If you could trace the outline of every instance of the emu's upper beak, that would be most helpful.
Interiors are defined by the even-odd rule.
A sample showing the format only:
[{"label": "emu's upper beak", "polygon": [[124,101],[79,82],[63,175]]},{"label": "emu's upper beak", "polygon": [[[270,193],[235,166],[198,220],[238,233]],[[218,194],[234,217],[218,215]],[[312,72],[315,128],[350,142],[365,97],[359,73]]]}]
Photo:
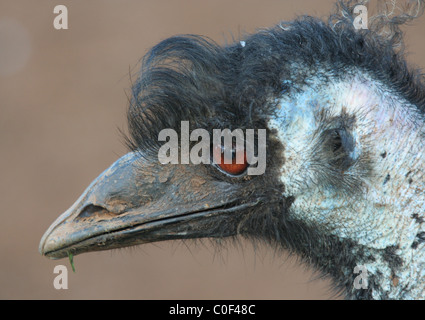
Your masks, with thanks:
[{"label": "emu's upper beak", "polygon": [[92,183],[76,202],[52,224],[41,239],[39,250],[41,254],[51,258],[64,258],[70,253],[74,255],[85,252],[104,250],[169,239],[227,236],[236,234],[239,220],[243,209],[253,206],[258,202],[252,198],[252,202],[235,201],[240,190],[233,184],[207,177],[203,165],[162,165],[157,161],[148,162],[137,153],[131,152],[119,159],[96,179]]}]

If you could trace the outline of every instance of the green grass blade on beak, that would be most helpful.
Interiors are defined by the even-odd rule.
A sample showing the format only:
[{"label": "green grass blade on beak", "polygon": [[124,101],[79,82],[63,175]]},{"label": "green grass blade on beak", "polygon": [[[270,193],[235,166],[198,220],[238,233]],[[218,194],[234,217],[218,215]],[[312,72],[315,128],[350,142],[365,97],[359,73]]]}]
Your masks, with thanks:
[{"label": "green grass blade on beak", "polygon": [[68,254],[68,255],[71,266],[74,273],[75,273],[75,269],[73,259],[73,253],[72,255],[69,251]]}]

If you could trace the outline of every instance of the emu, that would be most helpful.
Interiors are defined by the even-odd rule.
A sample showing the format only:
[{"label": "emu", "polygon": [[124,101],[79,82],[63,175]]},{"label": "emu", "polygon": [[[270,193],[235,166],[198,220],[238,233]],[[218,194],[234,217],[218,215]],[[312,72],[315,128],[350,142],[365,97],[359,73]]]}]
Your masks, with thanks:
[{"label": "emu", "polygon": [[[51,225],[41,240],[40,254],[56,259],[82,253],[174,239],[243,237],[285,249],[333,280],[336,289],[347,299],[425,299],[425,183],[425,88],[422,73],[407,66],[400,26],[423,14],[424,0],[419,0],[397,16],[385,11],[369,19],[368,30],[353,27],[355,2],[339,1],[327,22],[310,16],[303,16],[248,36],[230,45],[221,46],[204,37],[192,35],[174,36],[153,47],[143,59],[140,74],[133,87],[128,112],[129,135],[126,140],[130,150],[97,178],[74,204]],[[191,129],[267,129],[266,149],[266,169],[263,175],[247,175],[247,162],[224,165],[220,162],[208,164],[162,164],[158,162],[159,132],[169,127],[179,133],[182,121],[188,121]],[[354,286],[357,275],[354,268],[367,270],[367,285]],[[229,153],[222,149],[217,157],[225,158]]]}]

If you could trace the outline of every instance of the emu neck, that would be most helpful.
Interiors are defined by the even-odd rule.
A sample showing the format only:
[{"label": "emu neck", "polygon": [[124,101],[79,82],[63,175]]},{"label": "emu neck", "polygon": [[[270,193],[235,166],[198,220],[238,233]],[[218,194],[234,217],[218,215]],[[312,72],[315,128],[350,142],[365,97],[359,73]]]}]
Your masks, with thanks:
[{"label": "emu neck", "polygon": [[[313,225],[309,226],[298,220],[283,222],[279,233],[274,241],[278,239],[283,246],[301,257],[306,264],[312,266],[321,274],[330,277],[333,282],[335,292],[348,299],[371,299],[375,300],[392,299],[425,299],[425,241],[415,241],[410,247],[402,248],[396,245],[380,249],[370,248],[348,239],[342,239],[334,236],[330,236]],[[421,230],[425,229],[422,222],[418,221]]]},{"label": "emu neck", "polygon": [[[275,117],[270,121],[269,126],[277,131],[277,135],[284,148],[282,156],[285,160],[281,170],[280,178],[285,188],[283,195],[294,199],[289,212],[289,218],[317,229],[327,237],[319,238],[317,249],[298,248],[306,259],[334,278],[337,286],[343,287],[349,298],[387,299],[425,299],[425,199],[424,195],[425,149],[425,126],[424,116],[416,106],[410,104],[390,89],[367,74],[355,70],[342,79],[331,79],[322,82],[320,77],[314,76],[307,81],[308,85],[280,98],[280,108]],[[339,179],[330,180],[325,178],[337,170],[326,166],[325,159],[318,159],[315,152],[320,146],[319,138],[323,126],[320,115],[324,112],[328,118],[348,117],[354,120],[350,131],[355,145],[352,166],[340,172]],[[359,274],[354,273],[355,266],[363,266],[367,272],[368,284],[366,288],[356,289],[353,282]]]},{"label": "emu neck", "polygon": [[[355,269],[355,267],[349,268],[345,268],[336,280],[343,283],[348,298],[363,299],[425,299],[425,252],[424,243],[414,248],[409,248],[401,249],[396,246],[390,246],[382,250],[366,248],[357,248],[357,253],[354,253],[355,257],[356,265],[360,267],[361,271]],[[350,281],[347,282],[340,278],[347,274],[350,274]],[[359,283],[360,278],[364,278],[368,281],[365,283]]]}]

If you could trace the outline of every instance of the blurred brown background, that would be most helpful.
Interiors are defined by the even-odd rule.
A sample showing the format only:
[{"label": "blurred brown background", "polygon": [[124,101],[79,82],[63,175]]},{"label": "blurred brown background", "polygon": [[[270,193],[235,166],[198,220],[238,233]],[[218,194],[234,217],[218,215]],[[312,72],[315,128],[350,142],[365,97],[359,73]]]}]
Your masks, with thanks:
[{"label": "blurred brown background", "polygon": [[[130,87],[129,70],[134,68],[147,49],[166,37],[176,34],[189,33],[206,35],[221,43],[241,34],[291,19],[298,14],[325,16],[333,7],[333,1],[299,0],[295,1],[275,0],[142,1],[82,0],[60,1],[0,0],[0,215],[0,298],[7,299],[230,299],[333,299],[327,280],[314,280],[311,271],[300,265],[294,259],[279,255],[266,248],[255,249],[242,241],[241,247],[217,251],[212,246],[178,242],[147,245],[138,248],[86,254],[75,257],[76,274],[72,273],[68,260],[51,261],[39,255],[38,246],[41,236],[56,217],[71,205],[94,178],[126,151],[118,130],[126,128],[125,112],[127,107],[126,93]],[[425,67],[425,20],[423,16],[409,28],[407,34],[408,60],[415,65]],[[69,290],[55,290],[53,286],[53,268],[58,264],[67,265],[69,272]],[[69,14],[69,30],[54,30],[53,7],[65,3]]]}]

